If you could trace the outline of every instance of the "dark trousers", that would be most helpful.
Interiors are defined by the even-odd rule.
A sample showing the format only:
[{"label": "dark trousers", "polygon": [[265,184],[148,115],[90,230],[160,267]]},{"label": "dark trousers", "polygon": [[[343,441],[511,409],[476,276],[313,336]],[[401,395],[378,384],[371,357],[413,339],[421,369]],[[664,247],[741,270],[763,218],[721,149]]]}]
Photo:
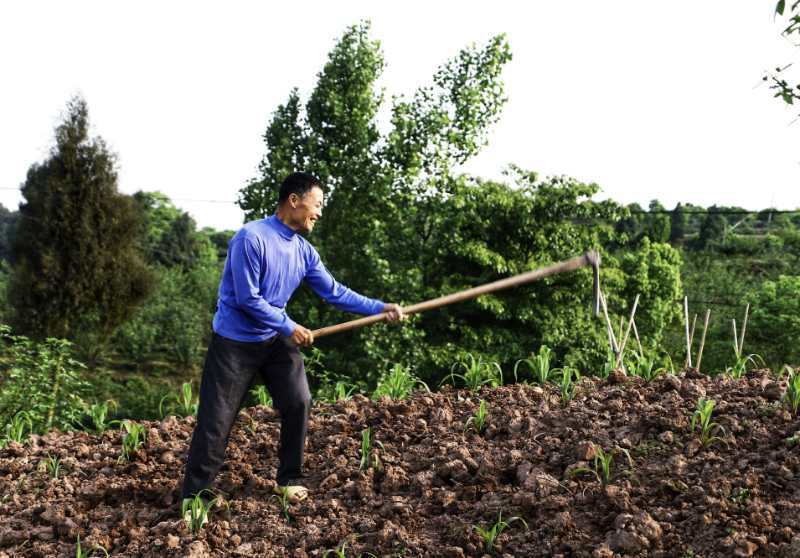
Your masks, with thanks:
[{"label": "dark trousers", "polygon": [[188,455],[182,488],[182,498],[188,498],[211,486],[223,463],[231,429],[237,415],[257,374],[261,376],[281,417],[281,424],[277,481],[279,485],[287,485],[302,477],[303,456],[311,399],[301,352],[289,339],[279,335],[263,342],[241,342],[232,340],[213,333],[206,357],[201,383],[198,413]]}]

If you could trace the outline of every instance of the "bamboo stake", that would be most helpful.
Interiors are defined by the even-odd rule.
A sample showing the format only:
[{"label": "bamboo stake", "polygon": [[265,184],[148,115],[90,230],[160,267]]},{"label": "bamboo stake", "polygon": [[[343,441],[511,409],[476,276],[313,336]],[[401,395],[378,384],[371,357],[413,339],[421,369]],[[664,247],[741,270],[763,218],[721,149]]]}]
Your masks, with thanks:
[{"label": "bamboo stake", "polygon": [[605,320],[607,325],[607,329],[609,340],[612,350],[616,356],[619,351],[617,343],[610,320],[608,315],[607,304],[605,296],[601,290],[600,295],[600,299]]},{"label": "bamboo stake", "polygon": [[690,335],[690,346],[693,347],[693,341],[695,332],[695,328],[697,320],[697,313],[695,313],[693,318],[691,330]]},{"label": "bamboo stake", "polygon": [[737,357],[737,359],[740,355],[738,347],[738,338],[735,318],[733,319],[732,320],[732,324],[734,339],[734,349]]},{"label": "bamboo stake", "polygon": [[686,295],[684,298],[685,328],[686,338],[687,347],[686,360],[685,364],[687,368],[692,368],[691,352],[691,348],[689,332],[688,304],[688,298]]},{"label": "bamboo stake", "polygon": [[740,357],[743,352],[743,346],[748,317],[749,311],[749,303],[747,303],[745,311],[744,320],[742,325],[742,329],[741,334],[739,341],[739,346],[738,350]]},{"label": "bamboo stake", "polygon": [[696,366],[699,373],[701,362],[707,330],[709,322],[710,314],[710,309],[707,309],[705,316],[703,331],[700,344]]},{"label": "bamboo stake", "polygon": [[635,323],[635,318],[632,322],[633,331],[637,342],[640,357],[643,356],[643,350],[642,346],[638,332],[638,329]]},{"label": "bamboo stake", "polygon": [[638,293],[635,298],[628,324],[622,343],[620,347],[620,353],[617,357],[616,365],[617,369],[620,365],[624,354],[625,347],[627,343],[631,329],[631,325],[633,322],[636,310],[638,305],[639,299]]}]

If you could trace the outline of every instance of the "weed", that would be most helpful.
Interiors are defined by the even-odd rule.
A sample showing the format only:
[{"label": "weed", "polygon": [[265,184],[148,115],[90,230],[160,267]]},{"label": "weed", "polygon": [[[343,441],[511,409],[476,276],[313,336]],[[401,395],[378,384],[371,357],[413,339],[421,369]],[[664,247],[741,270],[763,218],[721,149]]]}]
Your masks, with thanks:
[{"label": "weed", "polygon": [[485,552],[494,553],[494,547],[497,539],[503,531],[516,521],[520,521],[525,526],[526,530],[528,527],[527,523],[521,517],[512,517],[505,521],[502,518],[502,512],[500,512],[497,521],[490,529],[484,529],[479,526],[473,526],[473,529],[478,532],[479,535],[483,541]]},{"label": "weed", "polygon": [[130,461],[130,456],[140,448],[146,440],[146,432],[144,426],[129,420],[123,421],[121,430],[125,431],[122,442],[122,453],[117,462]]},{"label": "weed", "polygon": [[373,394],[373,398],[377,399],[383,396],[387,396],[395,400],[402,400],[408,397],[418,384],[424,387],[426,391],[431,392],[427,384],[412,374],[410,368],[401,364],[395,363],[389,373],[381,377]]},{"label": "weed", "polygon": [[534,380],[538,384],[543,385],[552,379],[556,370],[551,368],[551,362],[552,350],[546,345],[542,345],[539,349],[538,354],[518,360],[515,364],[513,374],[514,374],[515,382],[518,381],[518,367],[522,364],[527,365],[531,372]]},{"label": "weed", "polygon": [[159,403],[159,415],[164,418],[166,411],[163,405],[165,400],[171,400],[171,407],[183,416],[196,415],[199,403],[197,399],[193,398],[191,382],[183,382],[180,394],[169,394],[164,396]]},{"label": "weed", "polygon": [[476,433],[480,434],[485,428],[487,415],[485,402],[484,400],[480,400],[479,408],[475,415],[471,417],[466,421],[464,430],[466,431],[471,426],[473,427]]},{"label": "weed", "polygon": [[[467,360],[455,363],[451,368],[450,380],[455,384],[455,378],[461,379],[467,388],[474,392],[484,385],[488,385],[491,387],[498,387],[502,385],[502,370],[499,364],[493,361],[486,362],[480,355],[477,359],[470,353],[466,353]],[[464,368],[464,374],[455,374],[455,370],[459,367]]]},{"label": "weed", "polygon": [[693,433],[697,424],[700,426],[699,437],[702,447],[706,447],[716,441],[722,442],[723,444],[728,445],[721,437],[713,435],[716,432],[725,432],[724,428],[717,423],[711,421],[711,417],[715,404],[715,400],[708,400],[701,397],[697,402],[697,407],[692,417],[690,428]]}]

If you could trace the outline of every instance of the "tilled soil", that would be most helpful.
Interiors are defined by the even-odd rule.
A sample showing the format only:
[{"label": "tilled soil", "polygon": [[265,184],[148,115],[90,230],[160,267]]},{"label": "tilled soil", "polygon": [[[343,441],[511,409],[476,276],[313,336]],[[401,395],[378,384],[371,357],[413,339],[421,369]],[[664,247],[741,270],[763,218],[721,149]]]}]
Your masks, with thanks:
[{"label": "tilled soil", "polygon": [[[800,421],[780,404],[785,386],[764,369],[742,379],[664,376],[649,383],[615,374],[607,381],[583,380],[574,401],[563,407],[556,388],[518,385],[473,392],[449,389],[432,394],[417,392],[407,401],[371,401],[361,396],[331,405],[313,407],[305,458],[310,500],[291,506],[289,521],[271,494],[280,419],[274,409],[259,407],[242,410],[231,435],[227,463],[216,482],[229,506],[213,510],[210,524],[193,536],[179,516],[179,486],[194,420],[170,417],[160,422],[144,421],[149,433],[145,448],[120,465],[121,434],[55,433],[33,438],[28,446],[13,444],[0,452],[0,556],[74,556],[78,534],[84,551],[99,543],[119,557],[222,556],[320,556],[346,542],[347,557],[369,552],[379,556],[637,556],[716,557],[747,556],[800,557],[800,447],[790,439],[800,430]],[[703,447],[689,425],[699,396],[717,401],[713,419],[725,428],[722,439]],[[381,466],[360,471],[361,432],[370,426]],[[503,520],[515,516],[527,522],[515,521],[487,549],[475,527],[490,528],[502,513]],[[597,446],[614,455],[608,483],[582,469],[593,469]],[[487,428],[480,434],[464,427],[482,398],[488,407]],[[49,454],[61,457],[63,470],[58,479],[50,479],[43,461]]]}]

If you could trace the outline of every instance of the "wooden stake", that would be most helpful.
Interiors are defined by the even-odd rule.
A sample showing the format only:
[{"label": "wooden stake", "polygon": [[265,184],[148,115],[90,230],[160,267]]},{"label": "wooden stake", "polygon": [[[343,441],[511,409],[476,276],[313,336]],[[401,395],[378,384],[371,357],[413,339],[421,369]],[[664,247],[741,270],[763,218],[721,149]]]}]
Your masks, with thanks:
[{"label": "wooden stake", "polygon": [[617,357],[619,350],[616,339],[613,330],[610,319],[608,315],[606,298],[602,291],[600,291],[600,299],[604,316],[607,326],[607,330],[610,344],[613,352]]},{"label": "wooden stake", "polygon": [[693,347],[693,341],[695,332],[695,328],[697,319],[697,314],[695,313],[693,318],[692,325],[690,333],[690,346]]},{"label": "wooden stake", "polygon": [[743,354],[743,346],[748,317],[749,311],[749,303],[747,303],[745,311],[744,320],[742,325],[742,329],[741,334],[739,341],[738,352],[740,356]]},{"label": "wooden stake", "polygon": [[635,314],[638,305],[639,299],[639,295],[637,294],[634,301],[631,312],[628,325],[622,343],[620,347],[620,352],[617,358],[616,367],[618,368],[620,365],[624,354],[624,350],[628,340]]},{"label": "wooden stake", "polygon": [[734,340],[734,349],[737,357],[737,359],[740,355],[738,347],[738,338],[735,318],[733,319],[732,320],[732,324]]},{"label": "wooden stake", "polygon": [[635,318],[632,322],[633,331],[636,339],[639,351],[640,356],[643,356],[643,350],[638,331],[637,327],[635,323]]},{"label": "wooden stake", "polygon": [[705,316],[703,331],[700,344],[696,366],[699,373],[700,367],[706,336],[710,315],[710,309],[707,309]]},{"label": "wooden stake", "polygon": [[688,298],[686,295],[684,298],[685,328],[686,338],[687,347],[686,362],[686,368],[692,368],[691,352],[691,348],[689,332],[688,304]]}]

